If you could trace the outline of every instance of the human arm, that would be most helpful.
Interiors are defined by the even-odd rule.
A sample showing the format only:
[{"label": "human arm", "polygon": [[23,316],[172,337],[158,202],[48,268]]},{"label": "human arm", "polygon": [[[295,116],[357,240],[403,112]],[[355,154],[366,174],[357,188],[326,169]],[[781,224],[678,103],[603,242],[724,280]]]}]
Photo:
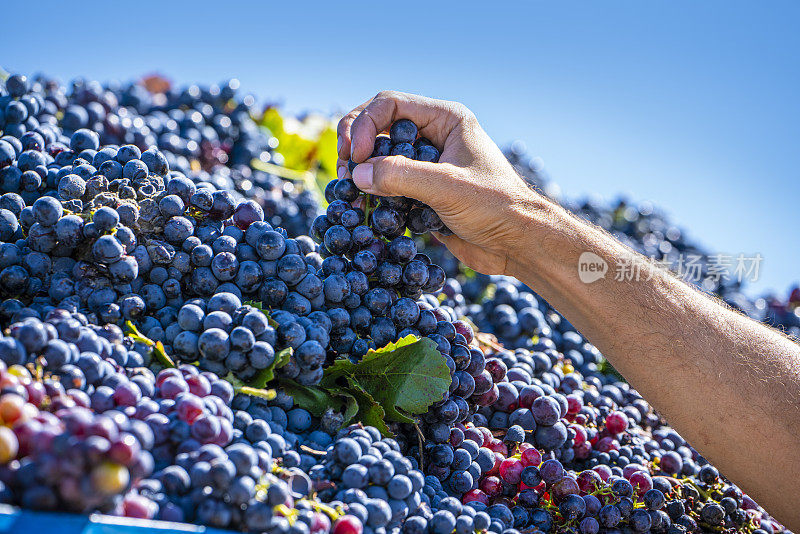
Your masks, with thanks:
[{"label": "human arm", "polygon": [[[800,425],[800,347],[780,333],[739,314],[638,257],[639,275],[635,280],[616,280],[611,275],[586,285],[580,280],[578,266],[580,255],[589,251],[611,266],[636,257],[632,251],[604,231],[573,216],[564,209],[526,187],[468,109],[455,103],[392,92],[382,93],[340,121],[340,167],[344,176],[348,158],[358,162],[352,177],[362,190],[384,196],[401,195],[415,198],[431,206],[455,235],[440,238],[456,256],[480,272],[513,275],[534,289],[581,331],[650,403],[704,455],[787,526],[798,528],[796,482],[800,479],[797,438]],[[374,137],[398,118],[409,118],[419,125],[421,133],[443,149],[439,164],[419,162],[400,157],[370,159]]]}]

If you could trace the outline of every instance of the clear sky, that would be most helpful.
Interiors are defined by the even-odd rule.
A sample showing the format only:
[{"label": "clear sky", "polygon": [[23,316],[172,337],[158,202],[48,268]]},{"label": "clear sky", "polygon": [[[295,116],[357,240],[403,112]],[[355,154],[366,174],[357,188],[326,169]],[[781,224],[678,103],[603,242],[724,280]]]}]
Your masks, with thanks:
[{"label": "clear sky", "polygon": [[206,2],[106,2],[83,0],[76,2],[9,2],[0,9],[0,63],[7,71],[43,72],[68,80],[79,75],[101,80],[128,79],[157,70],[178,82],[214,82],[238,76],[244,89],[293,110],[335,111],[353,107],[380,90],[390,88],[461,101],[471,107],[492,137],[502,146],[518,138],[543,159],[549,173],[568,195],[597,194],[611,198],[620,193],[658,203],[692,236],[717,253],[762,253],[762,277],[752,290],[785,289],[800,278],[800,31],[800,3],[789,1],[764,2],[675,0],[668,2],[384,2]]}]

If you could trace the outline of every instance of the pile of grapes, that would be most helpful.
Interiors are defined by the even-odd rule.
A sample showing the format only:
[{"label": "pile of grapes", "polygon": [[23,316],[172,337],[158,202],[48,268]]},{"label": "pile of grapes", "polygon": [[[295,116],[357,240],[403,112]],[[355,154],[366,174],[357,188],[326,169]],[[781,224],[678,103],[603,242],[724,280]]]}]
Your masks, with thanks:
[{"label": "pile of grapes", "polygon": [[[514,279],[477,275],[459,265],[428,233],[449,231],[430,208],[411,199],[367,197],[348,179],[331,180],[324,192],[327,208],[318,205],[315,192],[261,169],[254,161],[283,165],[278,141],[253,120],[255,100],[237,93],[238,82],[153,93],[140,86],[77,81],[67,88],[45,78],[14,74],[0,88],[0,502],[30,508],[184,522],[239,531],[290,534],[473,534],[637,532],[641,533],[736,532],[771,534],[787,531],[689,445],[605,361],[599,351],[538,295]],[[391,423],[395,438],[362,423],[343,424],[344,414],[330,408],[317,415],[282,385],[311,388],[323,382],[326,370],[342,359],[357,365],[379,349],[408,336],[425,339],[449,372],[449,387],[411,423]],[[374,156],[393,155],[437,162],[439,153],[410,120],[400,120],[376,140]],[[667,239],[674,247],[689,246],[650,212],[642,211],[618,232],[639,249]],[[795,297],[770,319],[793,327]],[[608,211],[586,204],[575,211],[602,222]],[[524,156],[518,151],[508,155],[520,170]]]}]

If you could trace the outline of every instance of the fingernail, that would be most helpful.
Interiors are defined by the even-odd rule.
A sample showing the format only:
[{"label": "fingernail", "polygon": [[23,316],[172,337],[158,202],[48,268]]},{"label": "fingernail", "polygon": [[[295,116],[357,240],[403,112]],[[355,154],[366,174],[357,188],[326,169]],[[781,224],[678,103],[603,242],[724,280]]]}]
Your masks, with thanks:
[{"label": "fingernail", "polygon": [[356,185],[362,190],[367,191],[371,190],[373,183],[373,164],[369,163],[363,163],[356,166],[353,172],[353,179]]},{"label": "fingernail", "polygon": [[344,178],[344,177],[346,173],[346,167],[343,165],[337,169],[337,177],[340,179]]},{"label": "fingernail", "polygon": [[340,153],[342,147],[343,141],[341,137],[338,137],[337,140],[337,153]]}]

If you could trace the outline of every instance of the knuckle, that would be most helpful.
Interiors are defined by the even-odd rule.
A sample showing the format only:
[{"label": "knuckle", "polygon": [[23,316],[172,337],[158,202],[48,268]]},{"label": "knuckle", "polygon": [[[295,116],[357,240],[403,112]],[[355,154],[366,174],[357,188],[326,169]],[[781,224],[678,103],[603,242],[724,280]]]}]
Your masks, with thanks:
[{"label": "knuckle", "polygon": [[355,119],[357,117],[357,113],[355,111],[351,111],[345,115],[338,121],[337,128],[337,132],[341,135],[347,132],[347,130],[350,125]]},{"label": "knuckle", "polygon": [[343,136],[346,132],[349,121],[346,121],[346,116],[342,118],[338,121],[337,128],[337,132],[339,136]]},{"label": "knuckle", "polygon": [[392,90],[382,90],[376,95],[375,99],[396,99],[400,94],[399,92]]},{"label": "knuckle", "polygon": [[472,122],[477,120],[474,114],[468,107],[463,104],[459,102],[453,102],[453,114],[460,118],[464,122]]}]

